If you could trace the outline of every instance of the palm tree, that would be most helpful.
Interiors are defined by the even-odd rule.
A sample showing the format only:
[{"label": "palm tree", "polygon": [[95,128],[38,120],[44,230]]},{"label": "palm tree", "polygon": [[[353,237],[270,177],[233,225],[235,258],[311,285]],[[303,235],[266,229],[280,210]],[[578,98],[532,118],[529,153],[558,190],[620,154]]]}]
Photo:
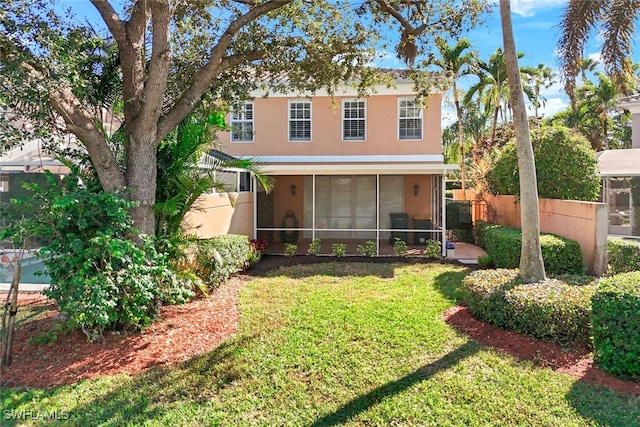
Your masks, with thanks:
[{"label": "palm tree", "polygon": [[556,73],[552,69],[544,64],[540,63],[537,67],[528,67],[521,69],[527,77],[528,83],[528,89],[524,88],[526,93],[534,107],[534,114],[537,118],[539,108],[545,106],[546,100],[541,94],[541,90],[542,88],[546,89],[552,86],[555,82]]},{"label": "palm tree", "polygon": [[540,243],[540,229],[538,196],[535,164],[529,130],[518,62],[511,19],[510,0],[500,0],[500,11],[504,43],[506,67],[509,79],[511,105],[513,109],[513,118],[516,135],[520,189],[522,236],[520,265],[519,274],[523,281],[529,283],[542,281],[546,278]]},{"label": "palm tree", "polygon": [[588,80],[586,73],[589,72],[594,72],[600,63],[598,60],[591,58],[581,58],[578,64],[578,69],[582,82]]},{"label": "palm tree", "polygon": [[590,81],[578,89],[581,98],[591,107],[590,110],[596,113],[598,121],[600,125],[600,140],[595,149],[609,149],[609,124],[611,113],[614,109],[619,98],[620,94],[613,82],[604,73],[598,73],[598,86]]},{"label": "palm tree", "polygon": [[455,45],[451,46],[443,39],[438,37],[435,42],[437,48],[440,54],[440,58],[433,61],[432,64],[444,71],[445,77],[452,80],[452,89],[457,118],[458,136],[458,147],[460,154],[459,162],[461,173],[461,185],[464,199],[466,196],[466,186],[464,161],[465,159],[465,152],[463,140],[463,126],[459,92],[457,85],[457,80],[461,77],[471,73],[471,69],[470,65],[475,61],[475,52],[464,52],[472,46],[468,39],[464,38],[458,41]]},{"label": "palm tree", "polygon": [[[493,110],[492,123],[490,135],[490,145],[495,139],[495,134],[498,117],[501,111],[504,119],[511,108],[509,104],[509,94],[508,77],[505,59],[502,49],[498,48],[490,57],[487,62],[480,60],[475,64],[477,75],[479,79],[477,83],[470,87],[465,96],[463,102],[468,105],[476,94],[484,100],[484,104],[485,110]],[[522,58],[525,54],[518,52],[517,57]],[[524,74],[528,73],[527,68],[520,71]]]},{"label": "palm tree", "polygon": [[604,41],[602,47],[602,60],[607,74],[611,76],[615,85],[623,94],[627,94],[631,88],[629,84],[633,75],[631,56],[633,38],[635,26],[634,22],[640,13],[640,2],[624,0],[606,1],[593,1],[571,0],[565,10],[560,24],[561,36],[558,45],[561,73],[565,82],[565,90],[573,99],[574,95],[576,77],[580,71],[584,48],[594,30],[598,31]]}]

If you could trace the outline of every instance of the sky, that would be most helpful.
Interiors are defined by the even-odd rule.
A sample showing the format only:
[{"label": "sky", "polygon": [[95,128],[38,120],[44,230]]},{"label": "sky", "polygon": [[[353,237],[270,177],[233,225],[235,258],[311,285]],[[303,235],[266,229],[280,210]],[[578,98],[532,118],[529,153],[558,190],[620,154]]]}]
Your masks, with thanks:
[{"label": "sky", "polygon": [[[524,57],[519,60],[519,66],[536,66],[541,63],[552,68],[554,72],[558,75],[558,62],[556,54],[557,45],[560,35],[559,25],[563,11],[567,4],[568,0],[512,0],[511,4],[512,12],[512,19],[516,48],[518,52],[524,53]],[[500,15],[496,0],[492,13],[488,16],[485,24],[469,32],[466,36],[471,42],[473,50],[477,50],[480,58],[487,61],[491,54],[499,47],[503,47]],[[546,99],[545,106],[540,109],[539,113],[545,116],[551,116],[557,112],[565,109],[568,105],[568,100],[562,89],[562,85],[558,76],[557,82],[552,87],[543,90],[542,94]],[[601,44],[597,37],[592,37],[585,51],[585,57],[600,59],[599,48]],[[401,62],[394,57],[394,53],[387,54],[383,52],[384,66],[392,68],[404,68]],[[443,107],[443,126],[451,123],[454,119],[453,107],[446,104],[451,101],[445,100]],[[466,89],[478,80],[470,77],[460,83],[461,88]],[[604,70],[600,65],[600,72]]]}]

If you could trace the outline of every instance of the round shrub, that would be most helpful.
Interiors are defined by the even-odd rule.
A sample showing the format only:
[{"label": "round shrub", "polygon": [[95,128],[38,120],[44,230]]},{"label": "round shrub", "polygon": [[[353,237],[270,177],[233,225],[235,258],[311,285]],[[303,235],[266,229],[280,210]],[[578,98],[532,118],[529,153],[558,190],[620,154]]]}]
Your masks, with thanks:
[{"label": "round shrub", "polygon": [[592,298],[592,309],[591,318],[595,359],[605,370],[615,375],[636,380],[640,379],[640,271],[621,274],[602,280],[596,292]]},{"label": "round shrub", "polygon": [[506,269],[479,270],[468,275],[463,282],[464,299],[471,313],[479,319],[500,327],[548,341],[564,344],[577,342],[588,345],[590,337],[589,316],[591,308],[590,298],[595,291],[596,286],[593,278],[585,276],[561,276],[538,283],[524,285],[519,279],[517,270]]},{"label": "round shrub", "polygon": [[607,254],[610,274],[616,274],[635,271],[640,271],[640,243],[629,240],[610,238],[607,242]]},{"label": "round shrub", "polygon": [[[591,201],[597,200],[600,189],[600,180],[597,174],[597,156],[586,138],[566,127],[556,126],[537,129],[531,132],[531,137],[535,158],[539,197],[543,198]],[[492,192],[497,194],[520,195],[516,140],[511,140],[500,153],[489,177]]]}]

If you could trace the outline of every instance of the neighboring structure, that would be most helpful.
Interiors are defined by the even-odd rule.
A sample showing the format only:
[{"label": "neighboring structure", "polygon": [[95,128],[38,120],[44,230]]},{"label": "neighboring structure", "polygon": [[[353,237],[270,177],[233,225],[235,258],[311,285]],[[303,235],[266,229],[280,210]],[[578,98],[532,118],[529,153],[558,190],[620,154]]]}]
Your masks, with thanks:
[{"label": "neighboring structure", "polygon": [[598,154],[599,171],[603,181],[602,192],[602,201],[609,205],[609,234],[616,235],[631,235],[640,236],[640,95],[634,95],[624,99],[618,106],[622,109],[628,110],[632,115],[632,149],[606,150]]},{"label": "neighboring structure", "polygon": [[[356,253],[356,246],[370,240],[376,241],[380,253],[393,253],[392,245],[396,237],[423,248],[427,238],[445,241],[444,190],[445,174],[457,166],[444,164],[441,145],[441,94],[435,94],[424,100],[424,106],[416,99],[412,81],[399,79],[394,87],[377,87],[370,96],[358,97],[355,91],[346,89],[332,97],[325,94],[306,96],[253,93],[254,100],[237,105],[229,117],[230,131],[219,135],[224,153],[240,158],[253,157],[263,165],[262,172],[275,178],[275,189],[268,194],[255,184],[247,189],[253,190],[253,236],[269,240],[269,252],[282,252],[285,243],[298,243],[300,253],[306,252],[307,245],[314,237],[322,240],[322,253],[331,253],[331,243],[347,243],[348,252]],[[199,231],[207,227],[205,216],[192,216],[189,223]],[[245,202],[246,194],[240,193],[234,198]],[[211,237],[206,233],[198,232],[201,237]]]}]

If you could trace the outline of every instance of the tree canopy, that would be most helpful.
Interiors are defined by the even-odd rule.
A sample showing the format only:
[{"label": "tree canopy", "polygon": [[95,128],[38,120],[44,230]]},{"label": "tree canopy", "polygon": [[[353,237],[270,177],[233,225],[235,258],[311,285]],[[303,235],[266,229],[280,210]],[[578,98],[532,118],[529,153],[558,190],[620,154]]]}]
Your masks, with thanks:
[{"label": "tree canopy", "polygon": [[[248,96],[250,90],[264,84],[270,90],[290,89],[311,92],[324,87],[330,94],[343,82],[354,82],[361,91],[375,81],[375,71],[369,67],[381,29],[400,23],[407,44],[436,33],[453,36],[475,22],[487,3],[483,0],[406,2],[386,0],[366,1],[358,12],[352,9],[349,2],[276,0],[182,1],[128,1],[90,0],[103,22],[95,25],[75,19],[71,10],[61,14],[53,0],[6,0],[0,11],[0,112],[0,140],[5,146],[24,139],[47,136],[53,133],[74,134],[87,151],[104,189],[127,188],[136,206],[131,211],[136,227],[150,235],[154,228],[153,207],[155,200],[157,148],[162,140],[204,99],[215,102],[230,101]],[[119,142],[113,139],[114,129],[120,127]],[[371,12],[365,19],[361,12]]]}]

